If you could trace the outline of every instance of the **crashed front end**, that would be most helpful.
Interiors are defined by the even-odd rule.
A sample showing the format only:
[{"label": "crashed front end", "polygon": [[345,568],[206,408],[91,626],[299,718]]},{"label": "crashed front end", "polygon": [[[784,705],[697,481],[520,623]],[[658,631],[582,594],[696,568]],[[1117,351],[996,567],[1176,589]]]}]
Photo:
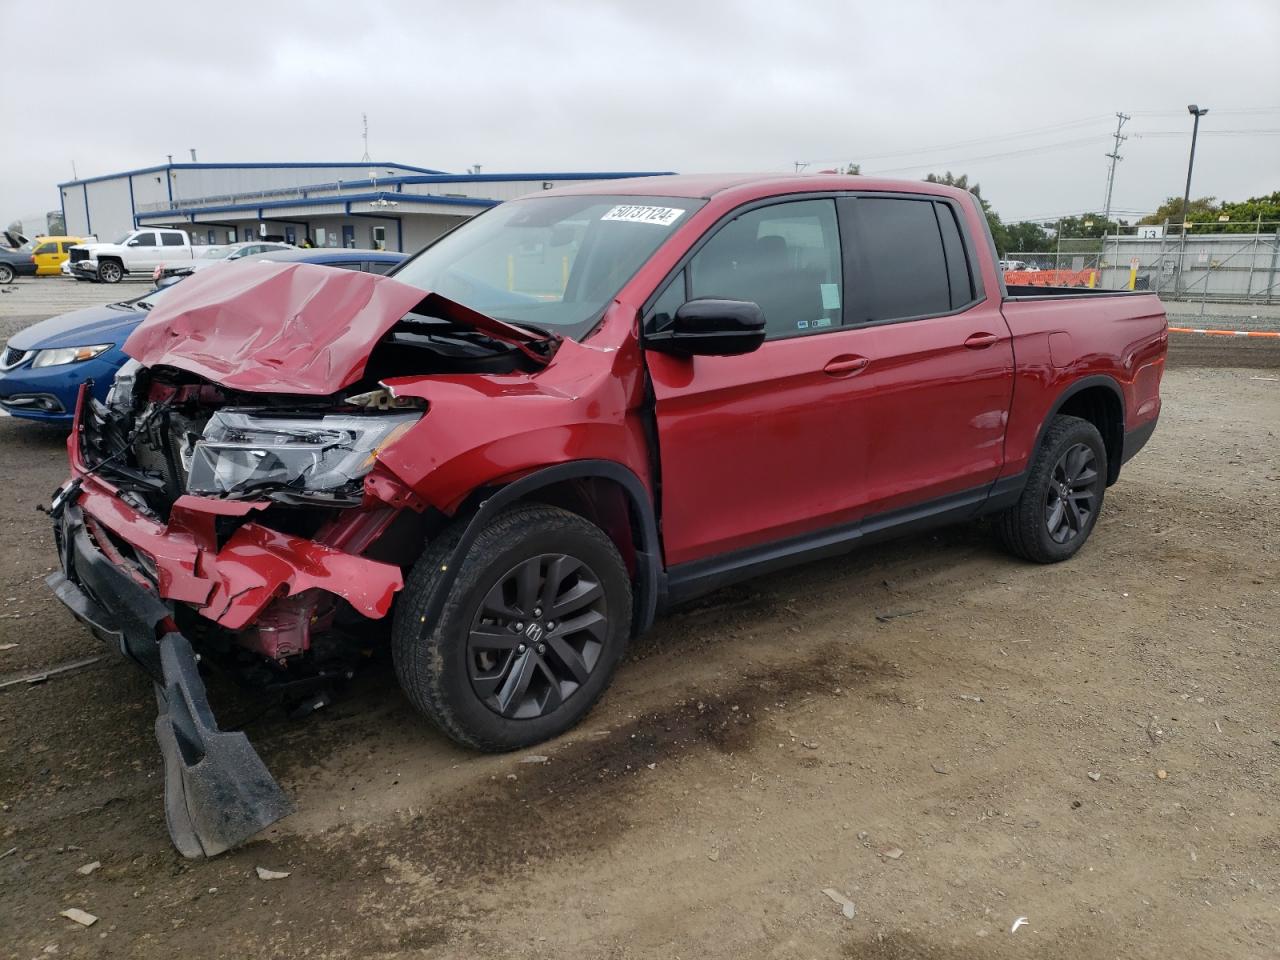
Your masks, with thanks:
[{"label": "crashed front end", "polygon": [[155,727],[166,765],[166,818],[176,846],[185,856],[209,856],[228,849],[290,812],[291,806],[242,733],[222,733],[215,723],[197,665],[197,646],[234,655],[288,682],[289,671],[311,654],[314,637],[358,618],[381,619],[403,583],[400,566],[360,555],[393,524],[401,508],[388,501],[410,496],[390,476],[374,470],[376,451],[415,423],[422,412],[357,397],[330,409],[241,406],[246,399],[171,372],[169,382],[141,370],[121,380],[105,405],[83,392],[69,445],[72,479],[55,497],[52,511],[62,571],[48,578],[52,589],[76,616],[154,677],[159,711]]},{"label": "crashed front end", "polygon": [[[425,295],[387,278],[292,265],[253,265],[216,284],[195,274],[124,345],[134,360],[122,368],[104,404],[82,387],[68,449],[71,475],[50,506],[61,567],[48,584],[79,620],[153,676],[159,711],[155,728],[165,761],[165,814],[175,846],[187,857],[211,856],[235,846],[290,812],[293,807],[243,734],[219,730],[200,673],[201,662],[225,664],[257,686],[292,692],[313,690],[367,654],[371,622],[385,618],[423,539],[430,510],[381,459],[427,412],[423,399],[396,396],[382,379],[427,339],[396,326]],[[433,314],[449,312],[450,304],[434,304]]]}]

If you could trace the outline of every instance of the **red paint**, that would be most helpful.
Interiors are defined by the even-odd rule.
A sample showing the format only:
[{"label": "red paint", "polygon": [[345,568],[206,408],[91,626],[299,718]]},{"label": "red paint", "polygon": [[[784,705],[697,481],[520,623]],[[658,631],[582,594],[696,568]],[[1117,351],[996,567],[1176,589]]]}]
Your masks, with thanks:
[{"label": "red paint", "polygon": [[[775,196],[851,190],[941,195],[959,201],[972,236],[986,238],[986,224],[966,193],[937,185],[835,176],[769,178],[682,177],[570,188],[562,192],[707,197],[620,291],[586,342],[561,341],[546,366],[531,373],[402,377],[389,383],[397,395],[425,399],[428,412],[405,436],[383,452],[365,483],[365,503],[311,542],[247,522],[219,549],[213,539],[213,516],[250,510],[255,505],[184,496],[166,527],[139,516],[96,477],[85,477],[80,505],[105,527],[155,560],[162,596],[188,603],[228,628],[251,626],[274,599],[316,590],[341,597],[368,617],[383,617],[401,583],[401,569],[360,557],[400,509],[454,511],[476,490],[510,481],[541,467],[585,459],[613,461],[632,470],[652,493],[651,463],[660,464],[663,502],[656,504],[667,566],[809,532],[975,488],[1025,470],[1041,427],[1056,402],[1075,381],[1098,374],[1113,378],[1123,393],[1128,431],[1156,417],[1167,336],[1163,310],[1154,295],[1001,302],[997,266],[983,242],[972,250],[987,298],[958,314],[771,341],[745,356],[683,358],[642,351],[639,312],[684,254],[719,220],[742,204]],[[237,390],[328,395],[357,381],[376,340],[428,295],[391,279],[303,265],[253,264],[241,269],[198,273],[165,299],[125,345],[143,363],[175,366]],[[431,307],[525,349],[532,340],[527,332],[436,297]],[[314,605],[298,599],[269,613],[267,628],[286,632],[288,641],[258,648],[293,651]],[[651,450],[648,417],[655,416],[658,450]],[[73,448],[74,472],[84,472]]]},{"label": "red paint", "polygon": [[125,342],[124,351],[146,366],[169,365],[231,388],[245,391],[302,394],[330,394],[359,380],[373,345],[405,314],[420,305],[434,315],[467,323],[504,341],[524,345],[538,339],[529,332],[483,315],[454,302],[382,276],[301,263],[264,262],[243,263],[226,276],[209,280],[209,272],[197,272],[166,296]]}]

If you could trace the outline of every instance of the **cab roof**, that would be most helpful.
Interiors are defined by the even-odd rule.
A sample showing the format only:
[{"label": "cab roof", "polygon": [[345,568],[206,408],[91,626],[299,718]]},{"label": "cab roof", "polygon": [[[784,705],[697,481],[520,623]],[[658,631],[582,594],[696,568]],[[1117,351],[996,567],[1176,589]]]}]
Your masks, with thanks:
[{"label": "cab roof", "polygon": [[558,188],[533,195],[602,195],[657,196],[710,199],[725,193],[742,194],[741,199],[802,192],[839,191],[866,191],[918,193],[962,199],[970,196],[966,191],[941,184],[912,180],[885,179],[855,175],[828,174],[709,173],[654,176],[617,180],[604,180]]}]

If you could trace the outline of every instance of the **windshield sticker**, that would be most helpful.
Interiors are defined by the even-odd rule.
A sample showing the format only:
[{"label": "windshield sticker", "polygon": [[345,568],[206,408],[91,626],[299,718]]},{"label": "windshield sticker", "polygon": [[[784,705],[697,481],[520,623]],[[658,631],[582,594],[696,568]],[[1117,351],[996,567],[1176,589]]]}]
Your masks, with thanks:
[{"label": "windshield sticker", "polygon": [[840,298],[839,285],[835,283],[820,283],[820,291],[823,310],[839,310],[841,305]]},{"label": "windshield sticker", "polygon": [[601,217],[602,221],[614,221],[648,223],[663,226],[670,226],[686,211],[676,208],[657,206],[635,205],[616,205]]}]

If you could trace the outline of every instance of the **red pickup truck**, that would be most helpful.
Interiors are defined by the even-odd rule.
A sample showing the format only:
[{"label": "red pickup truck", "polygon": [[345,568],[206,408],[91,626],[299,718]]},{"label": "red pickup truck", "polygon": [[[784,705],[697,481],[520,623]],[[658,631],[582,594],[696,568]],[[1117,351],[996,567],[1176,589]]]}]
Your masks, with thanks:
[{"label": "red pickup truck", "polygon": [[500,205],[448,233],[389,277],[261,262],[196,274],[166,298],[124,345],[131,357],[104,404],[83,392],[69,446],[71,477],[51,505],[62,569],[49,584],[79,618],[156,677],[169,830],[184,855],[213,855],[290,811],[290,804],[243,735],[218,730],[199,670],[210,663],[304,703],[379,643],[388,647],[405,694],[452,739],[484,751],[520,748],[559,734],[580,720],[607,686],[628,642],[668,606],[725,584],[929,525],[989,517],[1007,548],[1033,562],[1065,561],[1082,547],[1098,519],[1106,490],[1155,429],[1167,337],[1164,311],[1154,295],[1004,286],[984,216],[972,195],[939,185],[836,176],[673,176],[555,190]]}]

